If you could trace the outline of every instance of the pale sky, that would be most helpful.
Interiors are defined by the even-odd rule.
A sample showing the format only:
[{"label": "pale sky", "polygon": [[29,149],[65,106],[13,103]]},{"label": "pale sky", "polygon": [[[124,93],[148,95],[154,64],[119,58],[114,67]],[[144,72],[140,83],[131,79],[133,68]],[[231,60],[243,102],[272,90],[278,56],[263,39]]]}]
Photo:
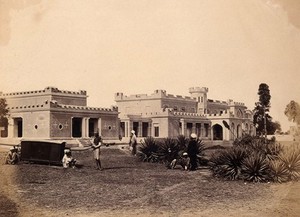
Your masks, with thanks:
[{"label": "pale sky", "polygon": [[126,0],[47,0],[0,0],[0,91],[7,92],[39,90],[49,86],[71,91],[86,90],[89,96],[88,106],[109,107],[114,104],[114,93],[122,92],[126,95],[143,93],[150,94],[156,89],[164,89],[170,94],[189,96],[188,87],[204,86],[209,88],[208,98],[222,100],[232,99],[238,102],[244,102],[251,111],[258,98],[257,92],[260,83],[266,83],[270,86],[271,100],[271,115],[274,121],[279,121],[284,131],[291,125],[284,113],[285,106],[292,100],[300,102],[300,91],[299,84],[300,78],[300,0]]}]

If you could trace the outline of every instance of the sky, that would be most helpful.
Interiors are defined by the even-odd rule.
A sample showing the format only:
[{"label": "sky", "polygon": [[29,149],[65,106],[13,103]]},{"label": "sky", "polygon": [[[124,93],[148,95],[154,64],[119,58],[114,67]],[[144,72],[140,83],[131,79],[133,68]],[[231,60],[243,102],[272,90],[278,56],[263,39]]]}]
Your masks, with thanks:
[{"label": "sky", "polygon": [[114,96],[115,92],[122,92],[126,95],[137,94],[151,94],[157,89],[166,90],[169,94],[189,96],[188,89],[195,86],[209,87],[208,99],[224,100],[231,99],[238,102],[244,102],[247,107],[252,110],[258,100],[257,92],[260,83],[265,83],[269,85],[271,97],[271,115],[274,121],[279,121],[285,132],[292,124],[284,114],[285,107],[292,99],[300,103],[300,12],[300,0],[175,0],[91,0],[87,1],[83,0],[0,0],[0,89],[3,93],[22,91],[40,90],[50,86],[72,91],[86,90],[88,94],[88,106],[107,107],[115,105]]}]

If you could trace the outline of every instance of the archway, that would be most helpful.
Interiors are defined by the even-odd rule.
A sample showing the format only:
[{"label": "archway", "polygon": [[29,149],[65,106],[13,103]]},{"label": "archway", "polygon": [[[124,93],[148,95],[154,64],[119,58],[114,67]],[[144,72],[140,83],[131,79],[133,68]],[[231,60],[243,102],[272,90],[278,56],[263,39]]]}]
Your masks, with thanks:
[{"label": "archway", "polygon": [[213,140],[223,140],[223,127],[221,125],[217,124],[216,123],[213,127]]},{"label": "archway", "polygon": [[237,132],[236,134],[237,138],[243,137],[242,136],[242,128],[240,124],[237,125],[237,130],[236,128]]}]

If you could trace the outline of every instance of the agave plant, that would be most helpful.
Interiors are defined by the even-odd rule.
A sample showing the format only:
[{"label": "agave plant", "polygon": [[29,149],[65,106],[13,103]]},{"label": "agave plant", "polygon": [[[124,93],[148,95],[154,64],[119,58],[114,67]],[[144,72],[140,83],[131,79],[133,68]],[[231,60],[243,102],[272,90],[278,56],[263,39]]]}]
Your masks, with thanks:
[{"label": "agave plant", "polygon": [[170,163],[173,159],[174,159],[178,158],[180,149],[178,144],[176,140],[171,138],[165,138],[159,146],[159,150],[158,151],[161,158],[161,160],[165,162],[168,167]]},{"label": "agave plant", "polygon": [[279,158],[279,156],[283,151],[283,146],[279,143],[275,142],[271,142],[267,144],[265,150],[265,154],[267,159],[270,160],[275,160]]},{"label": "agave plant", "polygon": [[189,140],[183,135],[179,135],[177,138],[177,143],[178,145],[180,150],[186,151],[188,143]]},{"label": "agave plant", "polygon": [[284,150],[282,154],[279,155],[279,159],[281,160],[288,172],[289,180],[295,180],[299,179],[300,175],[300,149],[291,147]]},{"label": "agave plant", "polygon": [[265,182],[269,180],[270,178],[270,172],[268,162],[265,157],[264,155],[259,152],[254,153],[245,159],[242,164],[242,171],[241,169],[243,180],[254,182]]},{"label": "agave plant", "polygon": [[249,136],[245,136],[239,140],[234,140],[234,145],[243,148],[251,155],[254,153],[258,152],[263,155],[269,160],[273,160],[277,159],[279,154],[283,151],[283,146],[279,143],[275,142],[275,140],[265,140],[265,138],[259,137]]},{"label": "agave plant", "polygon": [[286,167],[284,163],[280,160],[269,161],[270,172],[270,176],[272,180],[272,181],[276,182],[281,183],[285,182],[289,180],[289,172]]},{"label": "agave plant", "polygon": [[225,178],[225,179],[230,180],[236,180],[240,178],[242,168],[242,164],[244,160],[247,156],[247,152],[243,149],[238,147],[234,147],[234,148],[223,150],[217,153],[212,155],[209,165],[214,175]]},{"label": "agave plant", "polygon": [[142,143],[141,141],[141,144],[139,148],[139,152],[137,154],[138,158],[142,161],[147,162],[157,162],[159,161],[158,156],[158,151],[159,147],[156,142],[154,138],[152,137],[146,137]]}]

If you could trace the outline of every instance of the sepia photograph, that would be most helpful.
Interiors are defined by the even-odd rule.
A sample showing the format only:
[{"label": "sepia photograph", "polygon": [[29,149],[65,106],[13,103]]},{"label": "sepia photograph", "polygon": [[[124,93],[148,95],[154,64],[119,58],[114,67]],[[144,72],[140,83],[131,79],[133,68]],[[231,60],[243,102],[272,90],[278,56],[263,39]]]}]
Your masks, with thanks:
[{"label": "sepia photograph", "polygon": [[7,217],[63,216],[82,217],[111,217],[115,216],[158,217],[258,217],[300,217],[300,0],[294,0],[54,0],[0,0],[0,216]]}]

